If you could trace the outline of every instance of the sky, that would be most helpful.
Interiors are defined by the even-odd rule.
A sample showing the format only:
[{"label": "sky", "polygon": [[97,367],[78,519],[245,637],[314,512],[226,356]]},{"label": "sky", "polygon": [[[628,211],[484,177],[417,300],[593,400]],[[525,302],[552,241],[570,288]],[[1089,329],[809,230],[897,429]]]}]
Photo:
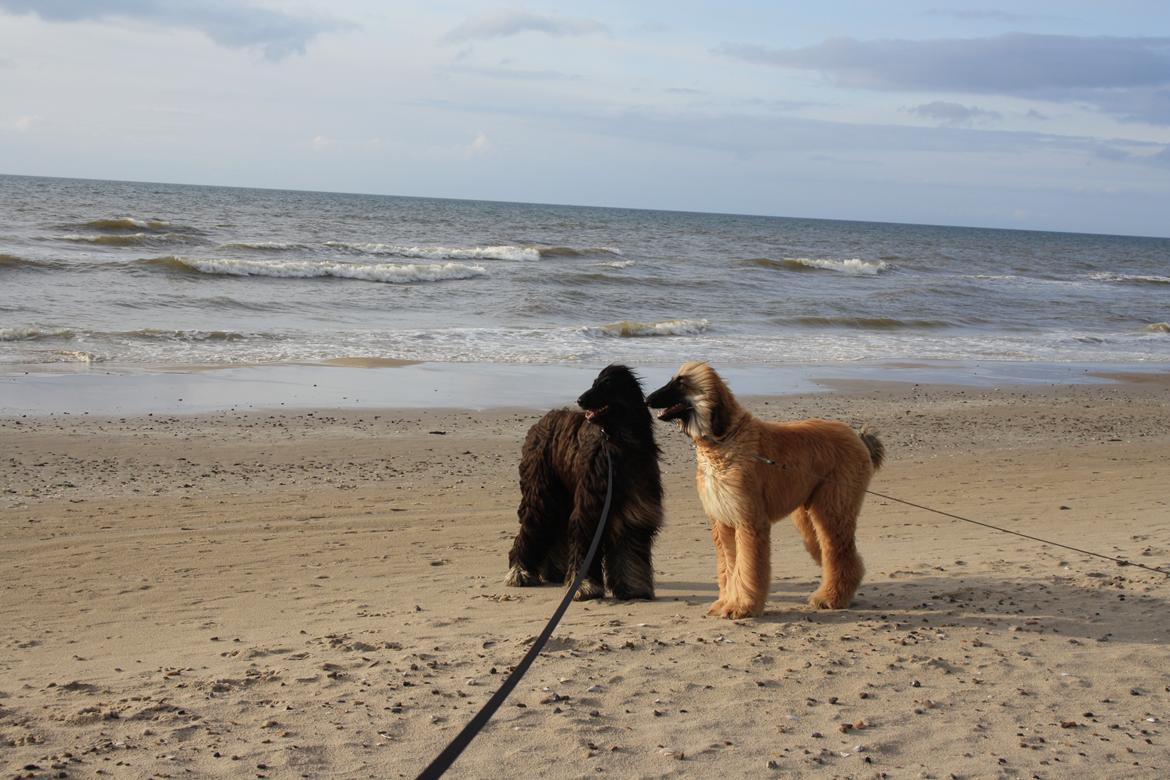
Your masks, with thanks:
[{"label": "sky", "polygon": [[965,3],[930,0],[911,2],[533,2],[521,4],[451,0],[298,0],[0,0],[0,173],[885,221],[1170,236],[1170,3],[1164,1]]}]

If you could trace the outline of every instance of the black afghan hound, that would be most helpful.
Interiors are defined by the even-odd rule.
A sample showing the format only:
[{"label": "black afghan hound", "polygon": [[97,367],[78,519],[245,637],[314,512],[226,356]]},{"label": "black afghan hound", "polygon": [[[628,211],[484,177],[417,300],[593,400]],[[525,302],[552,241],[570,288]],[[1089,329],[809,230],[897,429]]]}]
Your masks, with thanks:
[{"label": "black afghan hound", "polygon": [[627,366],[611,365],[601,371],[591,387],[576,401],[584,412],[562,409],[550,411],[529,429],[524,445],[519,469],[522,496],[518,512],[521,527],[509,554],[508,586],[529,586],[547,582],[573,582],[597,529],[607,489],[607,450],[613,462],[613,497],[608,526],[595,557],[575,597],[578,601],[604,596],[606,584],[616,599],[654,599],[654,586],[651,547],[662,523],[662,488],[658,461],[660,452],[654,438],[653,425],[638,378]]}]

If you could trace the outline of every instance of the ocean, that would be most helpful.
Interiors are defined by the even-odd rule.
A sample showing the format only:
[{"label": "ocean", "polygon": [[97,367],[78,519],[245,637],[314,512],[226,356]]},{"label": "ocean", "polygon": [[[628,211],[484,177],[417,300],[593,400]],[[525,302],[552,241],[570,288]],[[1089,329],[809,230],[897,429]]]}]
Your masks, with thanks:
[{"label": "ocean", "polygon": [[1132,364],[1170,361],[1170,239],[255,189],[0,176],[0,374],[69,369],[125,370],[311,363],[356,358],[462,363],[587,366],[613,362],[674,367],[684,359],[707,359],[725,366],[835,365],[905,361]]}]

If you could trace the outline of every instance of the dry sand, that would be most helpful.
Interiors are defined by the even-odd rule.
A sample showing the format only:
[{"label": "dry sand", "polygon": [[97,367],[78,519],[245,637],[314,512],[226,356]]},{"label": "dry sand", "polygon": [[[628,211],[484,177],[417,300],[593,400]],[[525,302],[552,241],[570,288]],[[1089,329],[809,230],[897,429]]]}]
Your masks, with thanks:
[{"label": "dry sand", "polygon": [[[333,412],[110,418],[67,416],[0,419],[0,768],[8,776],[413,777],[482,704],[543,625],[562,590],[504,588],[505,556],[515,529],[516,463],[523,434],[539,410],[486,412]],[[1170,577],[1030,542],[870,497],[858,536],[870,572],[852,609],[820,613],[803,606],[818,577],[789,523],[775,528],[773,591],[764,617],[734,622],[703,616],[715,592],[713,551],[692,481],[692,454],[680,433],[661,425],[668,522],[656,551],[658,601],[576,603],[513,696],[455,766],[451,776],[647,777],[1161,777],[1170,763]],[[819,396],[752,399],[748,406],[772,418],[823,416],[879,425],[890,456],[874,490],[1170,570],[1170,396],[1165,376],[1154,382],[983,390],[870,383]]]}]

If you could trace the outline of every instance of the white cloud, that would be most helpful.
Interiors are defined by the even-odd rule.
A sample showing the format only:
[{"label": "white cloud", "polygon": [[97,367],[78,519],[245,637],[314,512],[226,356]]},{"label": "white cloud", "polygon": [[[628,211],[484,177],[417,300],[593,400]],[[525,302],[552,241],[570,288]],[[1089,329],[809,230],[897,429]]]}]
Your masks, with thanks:
[{"label": "white cloud", "polygon": [[481,155],[485,153],[491,148],[491,144],[487,136],[483,131],[479,131],[473,140],[465,147],[464,156],[468,158]]},{"label": "white cloud", "polygon": [[6,123],[9,128],[17,132],[24,133],[30,132],[41,120],[41,117],[37,115],[20,115]]},{"label": "white cloud", "polygon": [[332,147],[336,144],[336,140],[323,135],[317,135],[311,139],[309,144],[311,149],[316,152],[324,151]]}]

